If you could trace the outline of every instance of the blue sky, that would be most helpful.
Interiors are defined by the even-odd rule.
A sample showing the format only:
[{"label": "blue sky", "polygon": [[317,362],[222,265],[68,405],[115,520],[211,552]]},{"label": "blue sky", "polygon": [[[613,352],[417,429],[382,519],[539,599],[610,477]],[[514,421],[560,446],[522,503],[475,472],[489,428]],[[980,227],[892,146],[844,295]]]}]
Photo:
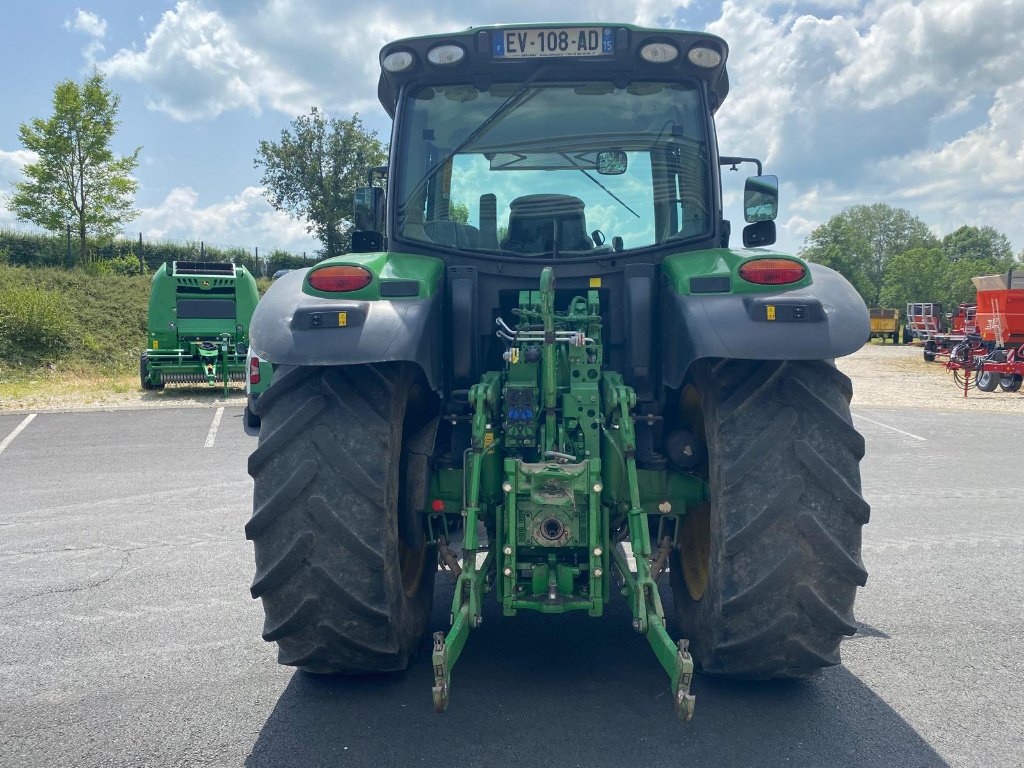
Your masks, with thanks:
[{"label": "blue sky", "polygon": [[[376,100],[377,49],[397,37],[503,22],[571,20],[618,21],[712,31],[729,41],[732,90],[717,119],[722,153],[760,156],[783,183],[778,245],[796,251],[813,228],[848,205],[883,201],[916,213],[940,236],[963,224],[992,225],[1009,236],[1016,252],[1024,248],[1024,48],[1018,38],[1024,26],[1024,3],[1014,0],[806,0],[802,2],[662,0],[521,1],[517,3],[391,0],[363,3],[308,0],[125,2],[10,3],[3,12],[0,52],[0,220],[11,218],[1,198],[30,156],[19,146],[18,123],[49,114],[53,84],[66,77],[79,79],[95,65],[108,74],[109,85],[122,95],[118,151],[142,145],[137,206],[143,213],[128,229],[148,236],[311,251],[317,246],[300,223],[272,210],[262,197],[253,158],[259,139],[276,138],[292,117],[316,105],[339,117],[357,111],[386,140],[391,125]],[[737,199],[743,180],[738,174],[727,183],[727,202]]]}]

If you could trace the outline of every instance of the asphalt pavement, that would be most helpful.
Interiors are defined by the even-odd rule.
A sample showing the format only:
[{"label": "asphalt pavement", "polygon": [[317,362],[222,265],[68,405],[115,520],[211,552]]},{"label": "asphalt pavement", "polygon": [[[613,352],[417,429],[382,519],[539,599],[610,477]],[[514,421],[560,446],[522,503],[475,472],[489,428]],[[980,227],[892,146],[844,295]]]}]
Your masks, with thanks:
[{"label": "asphalt pavement", "polygon": [[[863,536],[869,583],[857,598],[858,633],[843,644],[844,664],[808,681],[752,684],[696,677],[697,712],[688,725],[675,721],[666,678],[645,642],[630,629],[627,609],[617,601],[604,619],[570,616],[504,618],[491,602],[455,670],[450,711],[438,716],[431,706],[429,648],[405,674],[341,679],[310,676],[276,664],[274,646],[261,641],[262,609],[248,594],[254,562],[242,529],[250,513],[251,483],[244,466],[257,438],[243,429],[241,407],[62,413],[0,413],[0,766],[625,766],[1024,766],[1024,492],[1024,416],[885,409],[855,411],[869,448],[861,470],[873,517]],[[445,577],[438,576],[431,630],[446,629],[452,590]]]}]

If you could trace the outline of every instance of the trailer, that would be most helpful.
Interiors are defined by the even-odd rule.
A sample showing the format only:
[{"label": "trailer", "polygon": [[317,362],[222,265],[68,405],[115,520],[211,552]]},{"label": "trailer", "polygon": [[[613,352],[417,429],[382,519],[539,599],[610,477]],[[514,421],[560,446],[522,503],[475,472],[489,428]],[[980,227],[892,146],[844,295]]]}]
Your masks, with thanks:
[{"label": "trailer", "polygon": [[1011,270],[1004,274],[982,276],[971,278],[977,290],[977,308],[976,327],[983,340],[992,343],[998,347],[1024,344],[1024,270]]},{"label": "trailer", "polygon": [[977,302],[974,313],[970,317],[964,312],[964,327],[968,332],[966,338],[952,349],[945,367],[953,373],[954,382],[963,389],[965,398],[971,387],[990,393],[998,387],[1005,392],[1018,392],[1024,380],[1024,273],[1011,270],[1006,273],[971,278],[977,290]]},{"label": "trailer", "polygon": [[895,344],[899,343],[900,329],[900,314],[898,309],[872,308],[869,310],[870,320],[870,333],[868,341],[874,338],[881,338],[883,345],[888,338]]},{"label": "trailer", "polygon": [[970,389],[975,388],[983,392],[994,392],[997,388],[1010,394],[1019,391],[1024,381],[1024,344],[1017,347],[990,350],[973,345],[968,341],[958,345],[951,350],[949,359],[945,364],[946,369],[952,373],[955,386],[962,390],[966,398]]},{"label": "trailer", "polygon": [[961,303],[950,313],[942,314],[942,305],[937,303],[908,304],[908,322],[915,339],[923,342],[923,357],[926,362],[933,362],[939,358],[949,359],[953,349],[964,342],[969,342],[974,346],[976,355],[983,354],[982,341],[978,334],[975,304]]}]

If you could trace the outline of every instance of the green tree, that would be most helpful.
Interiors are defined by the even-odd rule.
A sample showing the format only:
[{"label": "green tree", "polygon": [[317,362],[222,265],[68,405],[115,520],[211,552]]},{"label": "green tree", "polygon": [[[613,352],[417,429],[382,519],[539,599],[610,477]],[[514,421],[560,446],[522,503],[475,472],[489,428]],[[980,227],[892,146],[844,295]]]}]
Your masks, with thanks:
[{"label": "green tree", "polygon": [[976,227],[972,226],[963,226],[943,237],[942,249],[950,262],[966,261],[984,259],[997,266],[997,271],[1011,268],[1015,261],[1010,241],[1006,235],[989,226]]},{"label": "green tree", "polygon": [[470,212],[468,204],[457,201],[451,201],[449,208],[449,220],[463,224],[468,224]]},{"label": "green tree", "polygon": [[83,265],[89,262],[88,235],[108,239],[139,214],[132,206],[137,183],[131,175],[138,164],[139,146],[131,154],[119,157],[112,152],[110,144],[119,123],[116,119],[121,97],[107,88],[103,74],[95,72],[82,83],[65,80],[56,85],[52,99],[53,115],[47,120],[38,118],[20,125],[20,137],[24,147],[36,153],[39,159],[24,166],[25,181],[16,184],[10,207],[17,216],[53,232],[62,233],[69,224],[77,233],[79,247],[78,260]]},{"label": "green tree", "polygon": [[944,301],[948,290],[948,261],[941,248],[915,248],[893,256],[888,263],[880,296],[880,304],[885,307],[898,308],[902,312],[906,304],[913,302],[937,302]]},{"label": "green tree", "polygon": [[261,182],[265,187],[265,196],[275,209],[284,211],[293,217],[306,219],[308,232],[314,233],[324,246],[327,257],[346,252],[353,215],[353,194],[356,187],[364,183],[366,169],[386,163],[386,153],[375,132],[365,130],[357,113],[347,120],[329,119],[314,106],[309,114],[296,117],[286,129],[282,130],[279,142],[260,141],[253,167],[264,169]]},{"label": "green tree", "polygon": [[887,264],[895,255],[914,248],[930,248],[938,245],[938,241],[930,232],[926,224],[907,210],[878,203],[873,205],[856,205],[846,209],[812,231],[800,253],[802,257],[821,263],[841,257],[840,261],[833,266],[851,281],[869,306],[879,306]]}]

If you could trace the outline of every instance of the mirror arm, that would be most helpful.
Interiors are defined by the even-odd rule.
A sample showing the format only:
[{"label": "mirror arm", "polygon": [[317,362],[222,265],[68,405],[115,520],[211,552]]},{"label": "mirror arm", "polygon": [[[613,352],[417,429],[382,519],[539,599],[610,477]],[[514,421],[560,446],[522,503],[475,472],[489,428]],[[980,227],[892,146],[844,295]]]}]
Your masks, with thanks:
[{"label": "mirror arm", "polygon": [[737,170],[736,166],[741,163],[748,162],[756,164],[757,172],[758,176],[762,175],[762,164],[760,160],[755,158],[728,156],[719,156],[719,166],[732,166],[731,170]]}]

